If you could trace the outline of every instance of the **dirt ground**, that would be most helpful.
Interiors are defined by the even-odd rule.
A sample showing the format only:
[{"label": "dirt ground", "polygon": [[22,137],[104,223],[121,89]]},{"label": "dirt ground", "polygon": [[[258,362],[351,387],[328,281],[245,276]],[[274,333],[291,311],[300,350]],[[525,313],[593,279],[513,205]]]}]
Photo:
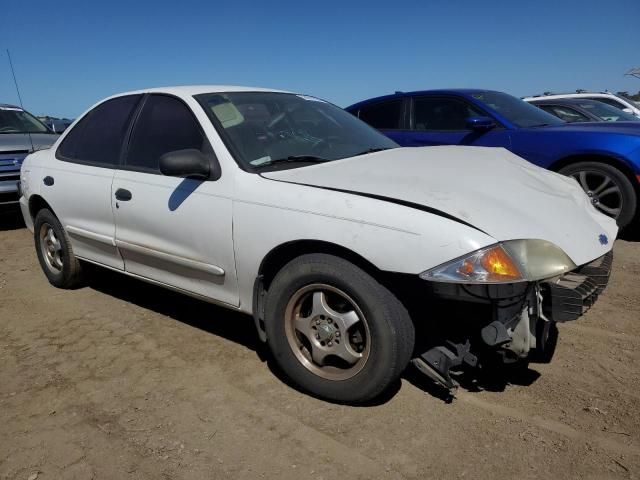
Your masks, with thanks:
[{"label": "dirt ground", "polygon": [[298,392],[281,379],[254,333],[252,319],[105,271],[95,272],[89,286],[75,291],[56,290],[48,284],[37,263],[31,235],[11,213],[0,217],[0,479],[164,479],[271,478],[276,479],[499,478],[640,478],[640,241],[617,240],[611,284],[593,308],[580,321],[560,326],[560,342],[553,363],[535,366],[525,375],[506,385],[497,384],[474,390],[460,389],[454,402],[445,402],[440,390],[409,368],[397,389],[372,406],[352,407],[326,403]]}]

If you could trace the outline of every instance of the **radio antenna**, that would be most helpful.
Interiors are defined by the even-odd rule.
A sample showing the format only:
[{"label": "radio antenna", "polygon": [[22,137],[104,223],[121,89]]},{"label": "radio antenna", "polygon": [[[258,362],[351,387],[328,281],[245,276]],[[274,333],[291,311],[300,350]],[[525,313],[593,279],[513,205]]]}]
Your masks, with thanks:
[{"label": "radio antenna", "polygon": [[[11,57],[9,50],[10,49],[6,49],[7,54],[15,86],[20,104],[21,107],[24,112],[24,107],[19,89]],[[27,132],[32,149],[32,153],[35,150],[33,142],[30,131],[27,131]]]}]

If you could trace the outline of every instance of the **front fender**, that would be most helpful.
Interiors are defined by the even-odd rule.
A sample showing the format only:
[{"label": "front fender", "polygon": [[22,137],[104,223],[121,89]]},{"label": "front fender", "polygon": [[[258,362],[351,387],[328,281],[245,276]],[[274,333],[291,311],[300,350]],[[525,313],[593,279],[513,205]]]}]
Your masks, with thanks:
[{"label": "front fender", "polygon": [[482,247],[495,243],[495,239],[476,229],[436,215],[385,201],[305,186],[271,181],[249,174],[245,178],[233,208],[234,225],[233,232],[241,310],[251,313],[254,285],[263,259],[274,249],[284,244],[301,240],[320,241],[340,246],[360,256],[380,270],[417,275],[423,271]]}]

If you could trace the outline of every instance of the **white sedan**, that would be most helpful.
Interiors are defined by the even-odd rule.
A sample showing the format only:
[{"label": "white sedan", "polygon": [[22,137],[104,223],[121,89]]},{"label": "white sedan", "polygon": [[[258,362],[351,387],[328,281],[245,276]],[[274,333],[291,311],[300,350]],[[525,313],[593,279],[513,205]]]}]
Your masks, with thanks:
[{"label": "white sedan", "polygon": [[555,322],[578,319],[606,286],[611,266],[611,249],[618,230],[614,221],[595,210],[576,181],[534,166],[503,149],[460,147],[402,148],[338,107],[314,97],[265,89],[219,86],[200,86],[142,90],[107,98],[81,115],[50,149],[27,156],[21,172],[21,208],[28,227],[34,232],[36,251],[44,273],[55,287],[74,288],[82,283],[83,261],[253,315],[259,338],[267,342],[279,367],[301,388],[319,397],[342,402],[363,402],[382,394],[397,379],[410,361],[431,378],[450,389],[456,385],[450,374],[467,367],[550,360],[556,340]]}]

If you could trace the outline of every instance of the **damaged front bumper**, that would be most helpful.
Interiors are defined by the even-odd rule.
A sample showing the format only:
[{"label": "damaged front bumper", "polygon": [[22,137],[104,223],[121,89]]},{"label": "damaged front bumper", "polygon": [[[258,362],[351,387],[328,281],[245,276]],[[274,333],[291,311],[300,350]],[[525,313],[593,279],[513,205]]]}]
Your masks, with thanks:
[{"label": "damaged front bumper", "polygon": [[[446,301],[474,305],[465,316],[476,315],[484,318],[464,322],[464,326],[449,325],[439,337],[439,344],[432,344],[413,360],[414,365],[421,371],[449,389],[456,386],[449,373],[465,366],[482,366],[486,358],[499,359],[505,363],[513,363],[522,359],[540,362],[549,362],[554,354],[557,337],[556,323],[575,320],[586,312],[595,302],[607,285],[612,267],[613,251],[557,278],[536,282],[524,282],[509,284],[462,284],[435,282],[429,283],[433,297]],[[473,326],[469,332],[469,324]]]}]

